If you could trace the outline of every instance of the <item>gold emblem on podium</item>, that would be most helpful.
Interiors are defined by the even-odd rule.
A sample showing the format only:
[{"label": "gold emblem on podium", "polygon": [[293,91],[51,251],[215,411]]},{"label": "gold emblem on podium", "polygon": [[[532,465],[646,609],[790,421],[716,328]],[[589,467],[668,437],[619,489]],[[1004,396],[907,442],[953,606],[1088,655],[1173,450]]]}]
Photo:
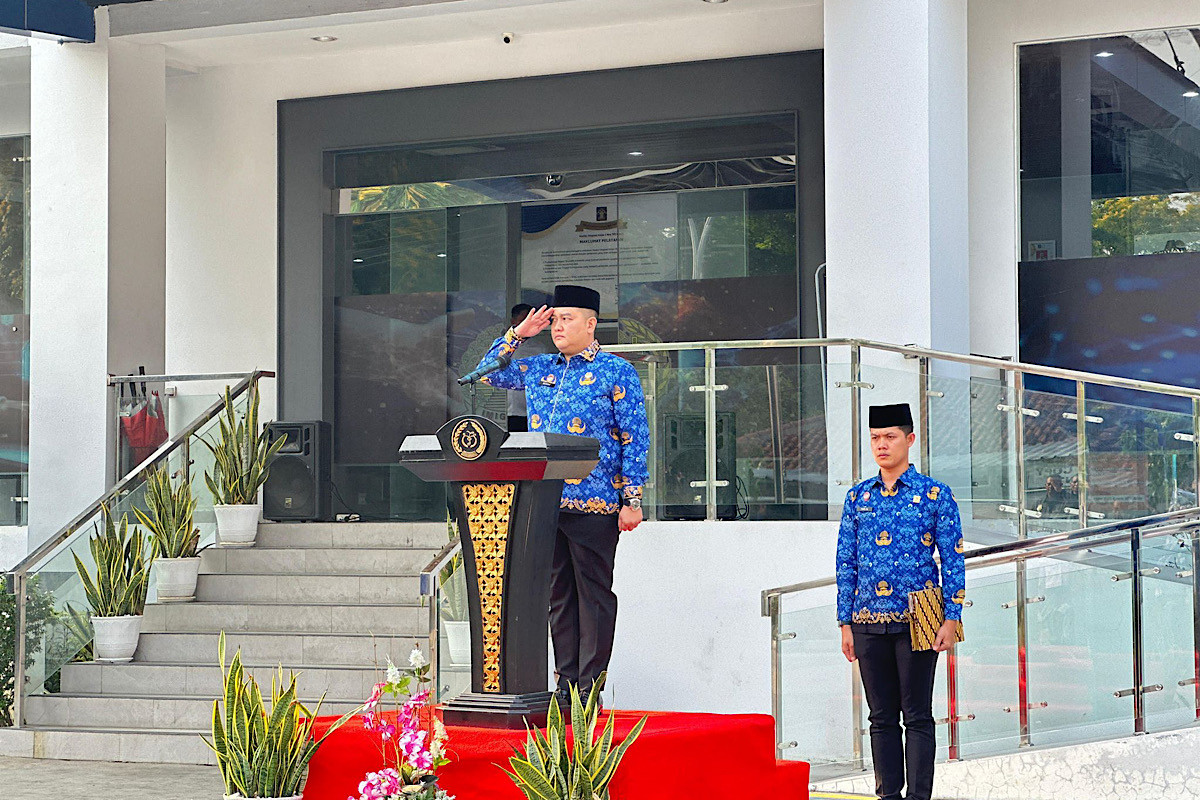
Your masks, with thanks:
[{"label": "gold emblem on podium", "polygon": [[488,439],[486,430],[476,419],[467,418],[458,423],[453,430],[450,439],[451,446],[456,455],[464,460],[471,461],[479,458],[487,451]]}]

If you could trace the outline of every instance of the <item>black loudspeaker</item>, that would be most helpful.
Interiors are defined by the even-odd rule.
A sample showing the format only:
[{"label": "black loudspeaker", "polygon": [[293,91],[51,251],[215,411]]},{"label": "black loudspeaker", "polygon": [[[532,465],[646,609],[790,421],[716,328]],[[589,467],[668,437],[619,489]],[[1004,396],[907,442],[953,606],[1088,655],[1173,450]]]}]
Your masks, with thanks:
[{"label": "black loudspeaker", "polygon": [[272,442],[282,437],[286,440],[270,467],[268,478],[263,488],[263,515],[265,519],[280,522],[313,521],[332,521],[334,517],[331,490],[331,429],[328,423],[320,421],[307,422],[271,422],[267,427]]},{"label": "black loudspeaker", "polygon": [[[706,515],[706,488],[702,486],[692,487],[692,482],[705,480],[705,422],[703,414],[663,413],[662,418],[662,440],[660,518],[678,520],[703,520]],[[717,457],[717,479],[726,483],[717,489],[717,519],[735,519],[737,514],[736,493],[736,443],[733,412],[718,412],[716,419]]]}]

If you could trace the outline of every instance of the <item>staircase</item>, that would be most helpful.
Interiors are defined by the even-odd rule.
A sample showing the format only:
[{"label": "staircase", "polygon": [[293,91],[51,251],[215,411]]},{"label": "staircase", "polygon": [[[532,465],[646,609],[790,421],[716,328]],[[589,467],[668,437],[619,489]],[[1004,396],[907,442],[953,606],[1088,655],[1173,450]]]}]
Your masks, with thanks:
[{"label": "staircase", "polygon": [[302,700],[312,704],[325,693],[322,714],[341,714],[361,704],[381,675],[387,654],[398,664],[406,664],[411,649],[418,644],[428,654],[428,610],[420,607],[419,572],[448,539],[445,523],[260,523],[257,544],[251,548],[210,548],[204,552],[195,602],[148,605],[135,661],[127,664],[72,663],[62,669],[61,694],[27,697],[25,729],[0,729],[0,753],[60,759],[208,764],[216,762],[198,734],[209,731],[213,700],[221,695],[221,674],[217,662],[219,632],[226,631],[227,661],[239,647],[245,664],[267,693],[277,666],[296,671]]}]

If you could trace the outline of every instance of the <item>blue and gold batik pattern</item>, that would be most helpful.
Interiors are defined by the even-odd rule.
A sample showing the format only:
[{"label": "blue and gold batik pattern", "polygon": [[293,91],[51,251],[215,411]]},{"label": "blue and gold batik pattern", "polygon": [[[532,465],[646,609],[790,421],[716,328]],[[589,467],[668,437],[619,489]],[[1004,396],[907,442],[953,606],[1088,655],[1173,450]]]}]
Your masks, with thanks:
[{"label": "blue and gold batik pattern", "polygon": [[[560,354],[539,354],[514,361],[507,367],[481,379],[489,385],[510,390],[525,390],[530,432],[551,432],[593,437],[600,442],[599,463],[585,479],[565,481],[560,508],[586,513],[609,514],[618,513],[622,498],[640,498],[646,481],[649,434],[642,388],[634,366],[620,357],[602,351],[595,340],[585,351],[568,359]],[[523,340],[511,330],[495,341],[480,363],[515,352]]]},{"label": "blue and gold batik pattern", "polygon": [[935,551],[941,558],[940,583],[946,603],[946,619],[960,620],[965,596],[965,573],[964,548],[959,510],[949,487],[920,473],[910,466],[888,490],[879,475],[858,484],[848,492],[842,514],[837,547],[837,613],[839,624],[908,622],[908,593],[939,585],[938,566],[934,559]]}]

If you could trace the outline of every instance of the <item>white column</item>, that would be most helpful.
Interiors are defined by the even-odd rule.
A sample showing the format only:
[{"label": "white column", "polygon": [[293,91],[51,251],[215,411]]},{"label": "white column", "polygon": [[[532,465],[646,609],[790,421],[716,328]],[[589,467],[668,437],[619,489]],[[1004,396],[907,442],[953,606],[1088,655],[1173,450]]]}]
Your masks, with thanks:
[{"label": "white column", "polygon": [[31,548],[47,538],[107,489],[113,444],[106,378],[109,372],[126,372],[143,363],[151,373],[163,369],[165,225],[165,67],[163,49],[108,41],[105,12],[98,12],[96,44],[63,44],[34,39],[31,57],[31,148],[30,539]]},{"label": "white column", "polygon": [[859,337],[968,353],[966,94],[966,10],[962,0],[840,0],[825,5],[825,53],[826,240],[829,335]]}]

